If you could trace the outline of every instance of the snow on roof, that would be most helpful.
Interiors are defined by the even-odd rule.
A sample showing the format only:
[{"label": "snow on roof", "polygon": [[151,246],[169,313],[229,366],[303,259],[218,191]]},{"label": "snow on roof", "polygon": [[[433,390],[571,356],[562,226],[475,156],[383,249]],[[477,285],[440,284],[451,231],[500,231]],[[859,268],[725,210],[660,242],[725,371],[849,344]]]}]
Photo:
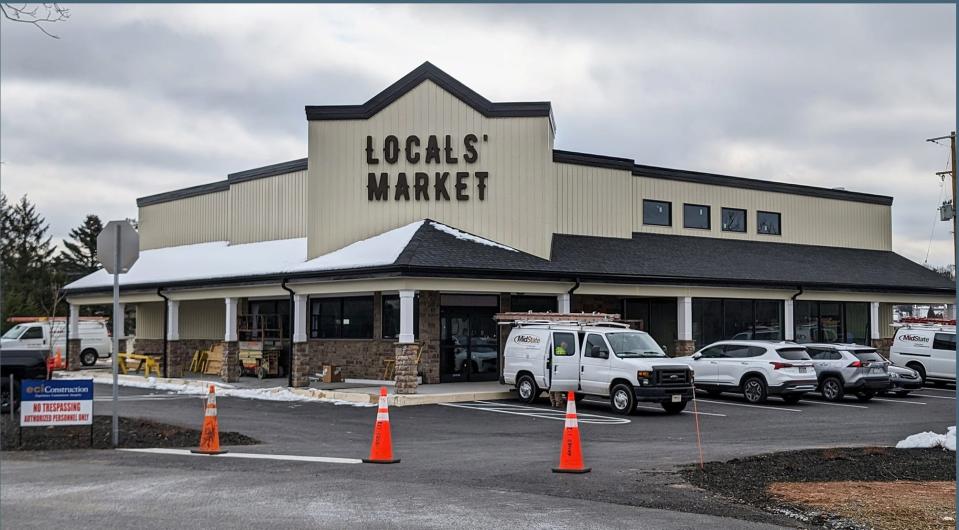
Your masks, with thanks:
[{"label": "snow on roof", "polygon": [[470,234],[440,223],[434,221],[430,221],[431,226],[436,229],[451,235],[458,239],[503,249],[515,252],[519,252],[517,249],[503,245],[494,241]]},{"label": "snow on roof", "polygon": [[[393,264],[425,221],[417,221],[355,243],[307,261],[307,238],[300,238],[231,245],[225,241],[220,241],[147,250],[141,252],[138,260],[126,274],[120,275],[120,285],[136,285],[261,275],[359,268]],[[66,290],[112,287],[112,276],[104,270],[99,270],[65,286]]]}]

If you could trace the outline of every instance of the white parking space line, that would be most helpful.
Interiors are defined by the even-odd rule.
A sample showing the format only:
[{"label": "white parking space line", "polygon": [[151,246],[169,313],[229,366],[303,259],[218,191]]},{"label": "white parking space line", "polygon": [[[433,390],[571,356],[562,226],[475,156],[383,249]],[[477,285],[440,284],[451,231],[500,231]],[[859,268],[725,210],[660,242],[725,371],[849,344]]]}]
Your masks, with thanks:
[{"label": "white parking space line", "polygon": [[319,457],[292,455],[260,454],[246,453],[238,453],[230,452],[218,455],[208,455],[193,453],[189,450],[179,449],[153,448],[143,448],[141,449],[116,449],[120,451],[156,454],[163,454],[187,456],[196,456],[210,458],[233,458],[252,459],[275,460],[309,462],[323,463],[356,464],[362,463],[361,459],[329,457]]},{"label": "white parking space line", "polygon": [[955,397],[945,396],[938,396],[926,394],[921,394],[911,393],[910,396],[915,396],[927,398],[941,399],[952,400],[956,400],[956,398]]},{"label": "white parking space line", "polygon": [[804,399],[803,403],[819,405],[824,405],[846,407],[853,408],[866,409],[870,408],[868,406],[840,403],[831,402],[827,401],[815,400]]},{"label": "white parking space line", "polygon": [[943,392],[955,395],[956,391],[955,389],[945,388],[927,387],[923,387],[920,391],[927,392],[925,391],[939,392]]},{"label": "white parking space line", "polygon": [[880,401],[885,402],[905,404],[918,405],[927,405],[927,403],[900,399],[872,398],[872,401]]},{"label": "white parking space line", "polygon": [[802,412],[802,410],[782,407],[778,407],[758,405],[731,402],[697,399],[697,403],[710,403],[722,405],[737,406],[741,407],[767,409],[775,411],[794,412]]},{"label": "white parking space line", "polygon": [[[197,395],[132,395],[128,396],[119,396],[119,401],[157,401],[183,399],[205,399],[205,396]],[[94,397],[94,402],[107,402],[112,401],[112,397],[108,396]]]},{"label": "white parking space line", "polygon": [[[461,403],[442,403],[438,405],[449,407],[483,411],[561,421],[565,421],[565,410],[536,407],[484,401]],[[624,418],[603,416],[589,413],[577,413],[579,423],[594,424],[629,424],[631,420]]]},{"label": "white parking space line", "polygon": [[[709,416],[722,417],[727,417],[727,415],[718,413],[703,412],[701,411],[697,412],[685,410],[680,413],[685,414],[689,414]],[[652,410],[662,410],[662,408],[660,407],[637,405],[637,408]]]}]

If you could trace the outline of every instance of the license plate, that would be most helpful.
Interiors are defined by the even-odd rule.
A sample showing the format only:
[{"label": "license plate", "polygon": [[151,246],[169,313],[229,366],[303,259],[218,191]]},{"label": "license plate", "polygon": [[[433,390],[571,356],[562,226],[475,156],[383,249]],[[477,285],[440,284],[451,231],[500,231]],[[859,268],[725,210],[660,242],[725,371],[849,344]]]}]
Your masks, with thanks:
[{"label": "license plate", "polygon": [[798,369],[799,373],[806,373],[807,369],[806,367],[799,367]]},{"label": "license plate", "polygon": [[678,394],[675,394],[671,396],[671,401],[674,402],[681,402],[682,398],[682,396]]}]

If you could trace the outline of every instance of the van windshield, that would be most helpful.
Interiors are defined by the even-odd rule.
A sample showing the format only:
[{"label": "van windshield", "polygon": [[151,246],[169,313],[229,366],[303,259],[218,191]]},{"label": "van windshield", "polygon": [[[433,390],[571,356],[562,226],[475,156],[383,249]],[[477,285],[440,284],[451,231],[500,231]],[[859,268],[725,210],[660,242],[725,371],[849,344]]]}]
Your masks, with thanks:
[{"label": "van windshield", "polygon": [[22,324],[18,324],[8,330],[7,332],[2,335],[2,338],[7,339],[17,339],[21,334],[27,326]]},{"label": "van windshield", "polygon": [[612,347],[614,354],[621,358],[644,357],[665,357],[666,355],[663,351],[650,336],[644,333],[632,332],[627,332],[623,333],[612,333],[606,334],[606,337]]}]

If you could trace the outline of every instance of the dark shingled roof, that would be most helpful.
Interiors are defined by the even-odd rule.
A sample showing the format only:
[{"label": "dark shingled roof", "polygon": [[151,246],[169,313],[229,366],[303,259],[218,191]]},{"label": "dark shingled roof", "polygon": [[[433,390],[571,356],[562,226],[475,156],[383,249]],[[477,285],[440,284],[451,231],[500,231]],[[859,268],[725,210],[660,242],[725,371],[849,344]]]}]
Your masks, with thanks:
[{"label": "dark shingled roof", "polygon": [[778,288],[811,288],[947,294],[955,291],[952,282],[934,272],[891,251],[884,251],[703,237],[634,233],[631,239],[555,234],[552,241],[551,260],[545,260],[529,254],[464,240],[434,227],[431,222],[426,222],[416,233],[395,264],[413,269],[443,270],[484,276],[484,272],[518,276],[539,275],[545,280],[559,277],[614,281],[755,286]]}]

